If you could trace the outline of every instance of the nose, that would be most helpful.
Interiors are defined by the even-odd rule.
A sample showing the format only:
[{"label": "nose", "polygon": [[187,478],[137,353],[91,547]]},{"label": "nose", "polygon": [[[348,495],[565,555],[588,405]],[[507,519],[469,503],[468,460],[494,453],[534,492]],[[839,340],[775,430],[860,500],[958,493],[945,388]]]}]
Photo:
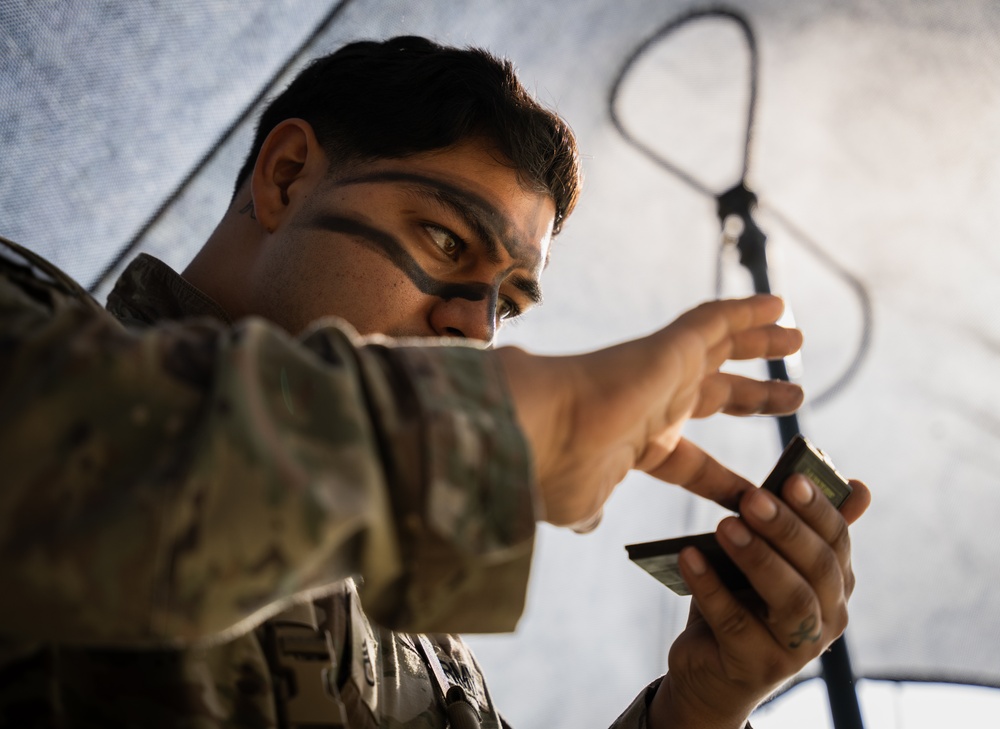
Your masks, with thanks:
[{"label": "nose", "polygon": [[432,308],[430,314],[430,324],[436,335],[474,339],[491,344],[496,333],[496,303],[490,297],[477,301],[457,297],[449,299],[439,299]]}]

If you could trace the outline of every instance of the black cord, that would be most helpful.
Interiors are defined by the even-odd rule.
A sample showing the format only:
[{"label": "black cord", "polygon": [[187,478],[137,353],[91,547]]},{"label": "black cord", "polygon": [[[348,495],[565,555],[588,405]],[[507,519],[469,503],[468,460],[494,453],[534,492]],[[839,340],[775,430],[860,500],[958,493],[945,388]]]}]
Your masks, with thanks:
[{"label": "black cord", "polygon": [[[625,140],[655,164],[687,184],[691,188],[715,201],[721,196],[692,174],[637,138],[627,128],[616,110],[621,87],[636,63],[649,49],[673,32],[692,21],[717,18],[734,22],[741,31],[749,52],[749,96],[747,109],[742,173],[736,187],[744,186],[751,162],[751,147],[757,100],[759,58],[755,34],[747,19],[739,12],[730,8],[714,6],[690,11],[666,23],[633,50],[622,65],[612,84],[608,99],[608,112],[613,125]],[[770,205],[760,204],[799,244],[848,285],[857,298],[861,309],[862,327],[860,338],[850,362],[833,383],[819,394],[810,399],[810,405],[815,408],[827,403],[843,391],[856,376],[870,349],[873,327],[873,310],[871,296],[864,283],[836,261],[813,239],[781,212]],[[717,284],[720,279],[721,263],[724,247],[720,245],[717,278]]]},{"label": "black cord", "polygon": [[740,181],[744,181],[748,173],[750,162],[751,137],[754,121],[757,95],[758,59],[756,40],[751,27],[745,17],[733,10],[721,7],[711,7],[689,12],[669,22],[633,50],[622,66],[611,87],[608,104],[611,121],[623,138],[659,165],[697,191],[715,200],[717,196],[709,187],[633,136],[624,125],[617,113],[616,105],[621,86],[634,65],[649,49],[666,36],[692,21],[710,18],[720,18],[734,21],[743,33],[750,55],[750,77],[748,81],[750,87],[745,134],[743,166]]}]

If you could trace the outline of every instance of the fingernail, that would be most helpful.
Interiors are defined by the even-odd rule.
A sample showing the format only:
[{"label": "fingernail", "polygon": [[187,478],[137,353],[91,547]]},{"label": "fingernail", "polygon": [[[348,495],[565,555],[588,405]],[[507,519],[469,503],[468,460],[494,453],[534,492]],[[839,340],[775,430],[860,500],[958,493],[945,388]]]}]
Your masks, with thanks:
[{"label": "fingernail", "polygon": [[813,499],[815,495],[815,489],[809,479],[805,476],[799,475],[793,479],[791,484],[788,487],[789,497],[797,503],[804,506],[810,503]]},{"label": "fingernail", "polygon": [[758,518],[764,521],[771,521],[777,514],[777,507],[770,495],[764,491],[757,491],[752,495],[748,505],[749,512]]},{"label": "fingernail", "polygon": [[728,539],[734,544],[739,547],[745,547],[750,543],[752,536],[749,530],[739,521],[734,519],[723,522],[722,526]]},{"label": "fingernail", "polygon": [[681,557],[684,561],[691,572],[698,576],[705,574],[707,570],[707,564],[704,558],[698,550],[693,548],[685,549],[681,554]]}]

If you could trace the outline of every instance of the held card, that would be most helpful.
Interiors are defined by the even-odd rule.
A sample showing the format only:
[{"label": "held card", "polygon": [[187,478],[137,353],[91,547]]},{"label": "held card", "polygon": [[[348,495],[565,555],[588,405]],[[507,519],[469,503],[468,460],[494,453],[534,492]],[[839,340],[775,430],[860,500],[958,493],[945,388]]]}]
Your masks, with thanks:
[{"label": "held card", "polygon": [[[691,595],[681,575],[678,562],[680,551],[689,545],[697,547],[730,590],[736,592],[750,588],[749,582],[718,544],[713,532],[656,541],[626,545],[629,558],[678,595]],[[825,454],[798,434],[788,445],[761,487],[780,496],[781,487],[792,474],[801,473],[811,480],[838,509],[853,490],[845,479],[839,474]]]}]

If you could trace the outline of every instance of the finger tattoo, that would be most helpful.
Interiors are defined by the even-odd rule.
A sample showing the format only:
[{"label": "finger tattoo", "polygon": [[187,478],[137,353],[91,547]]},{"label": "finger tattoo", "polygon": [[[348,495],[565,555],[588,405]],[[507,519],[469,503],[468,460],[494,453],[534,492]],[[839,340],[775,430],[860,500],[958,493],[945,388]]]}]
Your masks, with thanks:
[{"label": "finger tattoo", "polygon": [[822,636],[822,626],[814,613],[801,622],[797,630],[792,633],[789,647],[793,649],[798,648],[806,642],[816,643]]}]

